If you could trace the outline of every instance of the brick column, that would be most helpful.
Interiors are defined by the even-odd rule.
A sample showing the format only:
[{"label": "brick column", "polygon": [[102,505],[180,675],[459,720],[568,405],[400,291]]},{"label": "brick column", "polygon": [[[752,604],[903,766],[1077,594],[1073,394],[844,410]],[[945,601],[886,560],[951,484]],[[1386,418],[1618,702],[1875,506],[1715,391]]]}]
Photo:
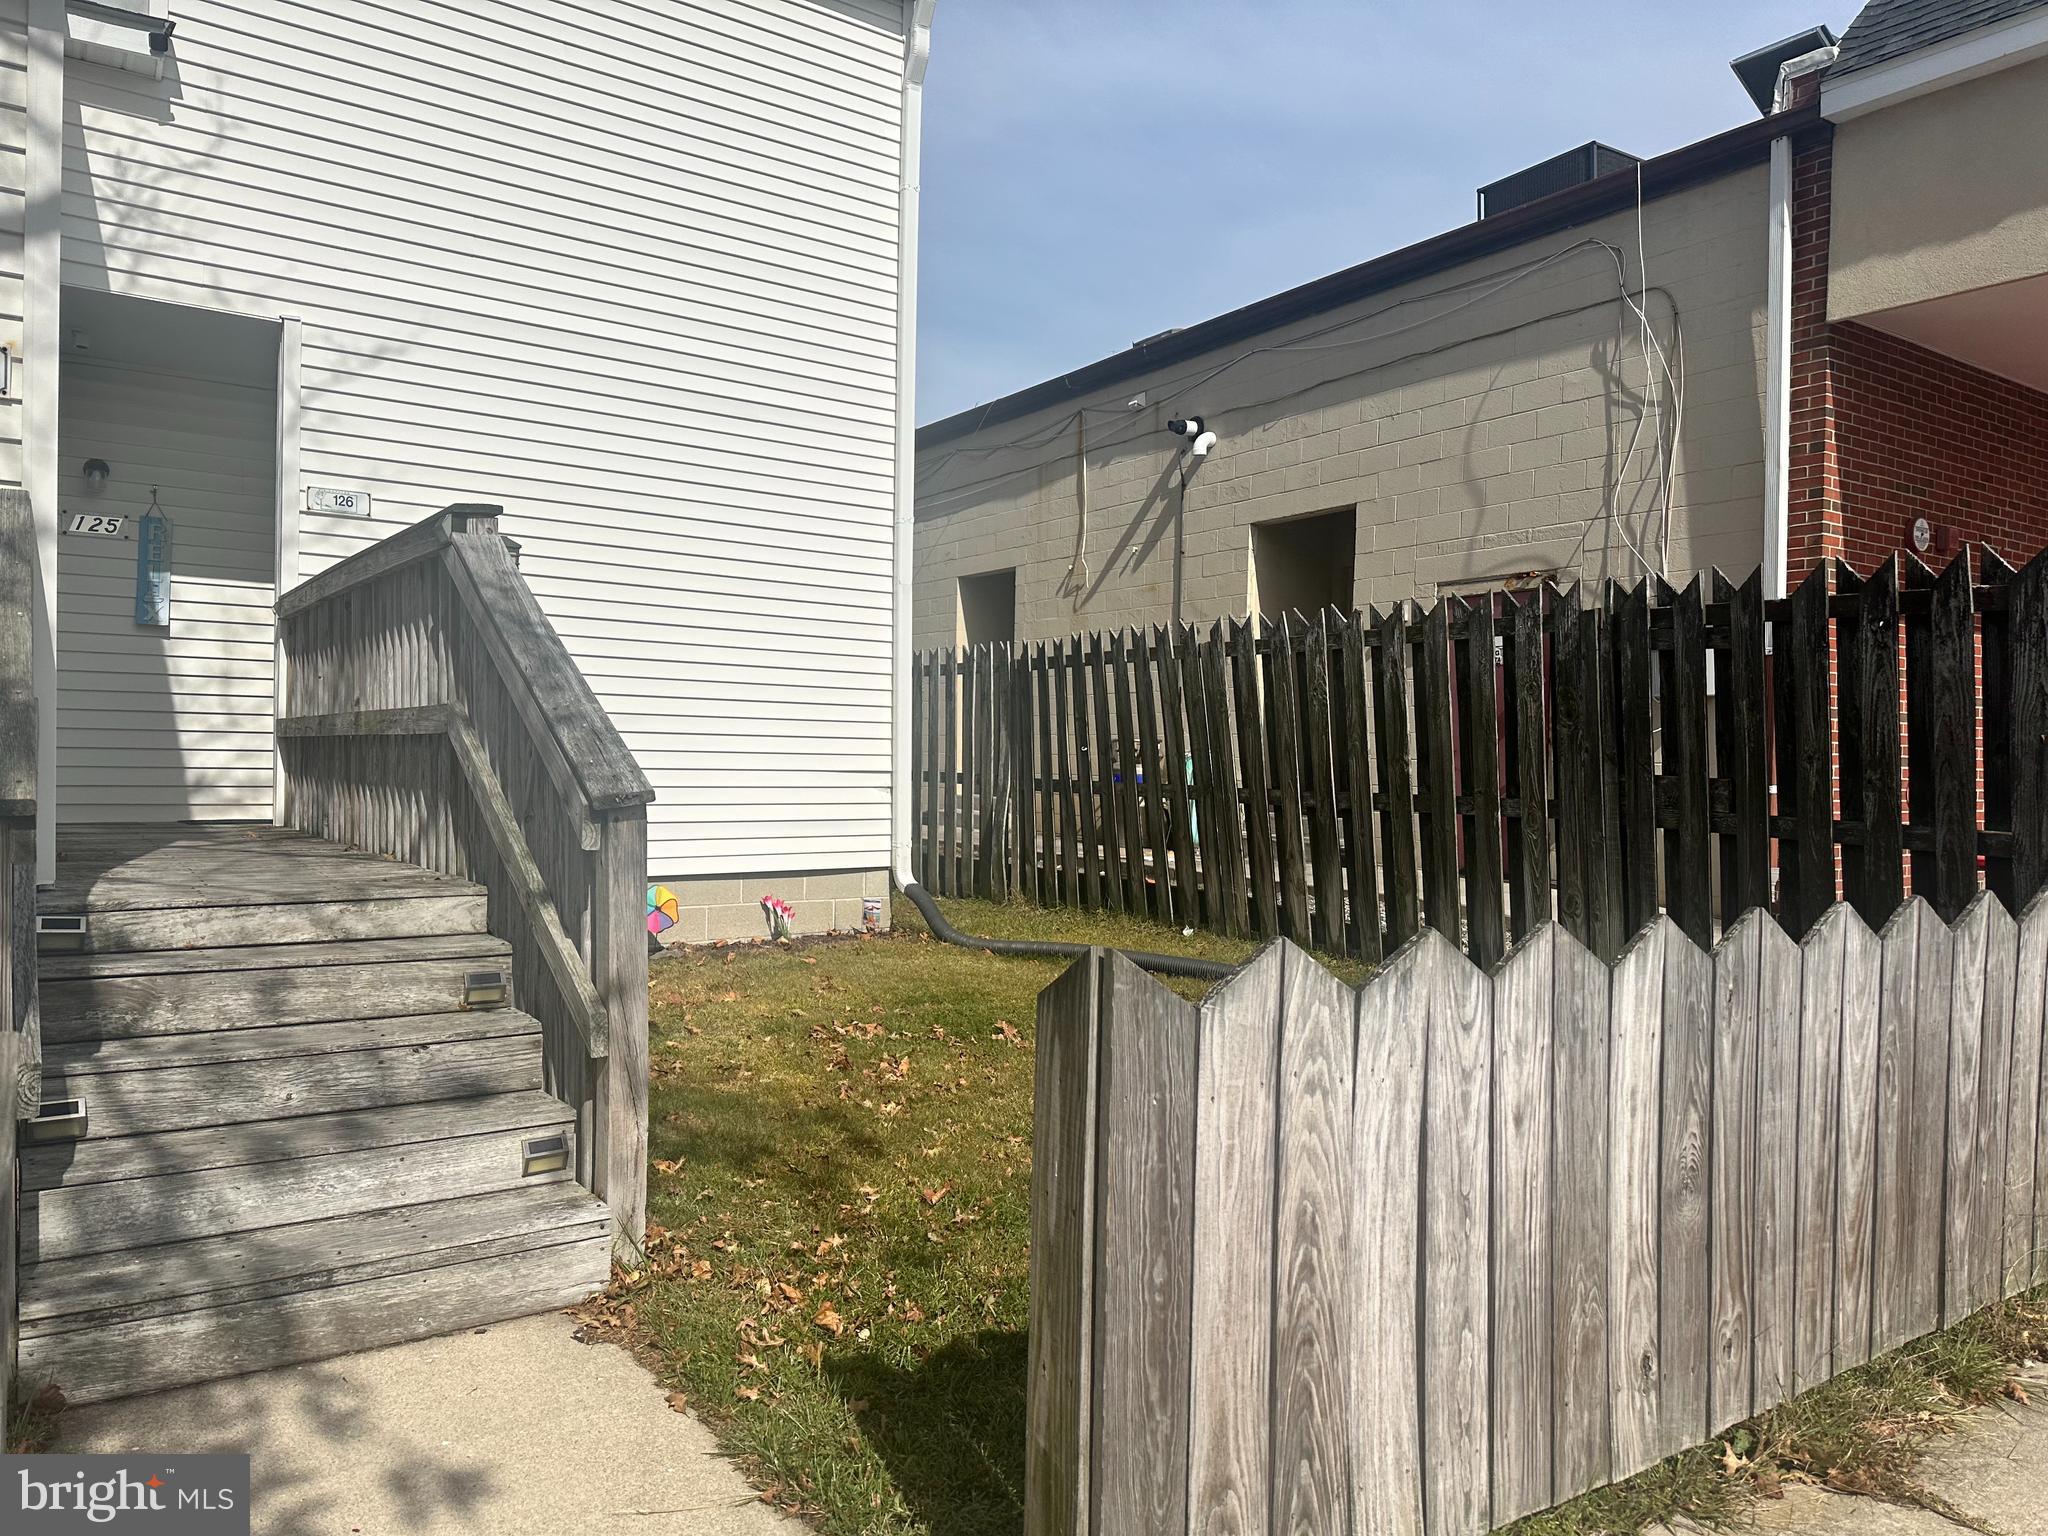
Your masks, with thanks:
[{"label": "brick column", "polygon": [[1822,559],[1843,554],[1843,517],[1827,306],[1831,203],[1832,129],[1823,128],[1816,140],[1794,145],[1792,202],[1791,367],[1789,434],[1787,589],[1794,588]]}]

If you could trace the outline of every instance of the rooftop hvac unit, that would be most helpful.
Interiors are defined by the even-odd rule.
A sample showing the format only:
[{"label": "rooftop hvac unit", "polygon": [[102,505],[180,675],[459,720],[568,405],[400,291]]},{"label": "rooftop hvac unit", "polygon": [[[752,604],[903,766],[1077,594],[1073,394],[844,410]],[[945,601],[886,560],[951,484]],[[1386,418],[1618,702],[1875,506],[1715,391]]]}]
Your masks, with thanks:
[{"label": "rooftop hvac unit", "polygon": [[1608,174],[1636,166],[1639,158],[1595,141],[1556,156],[1484,186],[1478,190],[1478,218],[1484,219]]}]

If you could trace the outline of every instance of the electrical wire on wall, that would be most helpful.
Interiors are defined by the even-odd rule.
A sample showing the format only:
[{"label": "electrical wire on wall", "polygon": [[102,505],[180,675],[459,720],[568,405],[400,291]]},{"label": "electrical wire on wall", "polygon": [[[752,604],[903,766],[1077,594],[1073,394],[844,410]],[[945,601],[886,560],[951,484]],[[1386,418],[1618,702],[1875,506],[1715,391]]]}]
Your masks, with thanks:
[{"label": "electrical wire on wall", "polygon": [[1076,411],[1073,418],[1075,429],[1076,483],[1077,512],[1074,554],[1060,588],[1061,595],[1069,597],[1076,611],[1081,608],[1087,588],[1089,572],[1085,554],[1085,547],[1088,530],[1088,495],[1086,425],[1084,412]]},{"label": "electrical wire on wall", "polygon": [[[1519,283],[1583,253],[1602,251],[1614,265],[1616,295],[1367,364],[1274,395],[1200,413],[1210,419],[1270,407],[1340,383],[1619,303],[1618,327],[1637,320],[1646,379],[1624,455],[1609,482],[1605,516],[1645,572],[1665,572],[1676,481],[1675,446],[1685,398],[1683,328],[1675,298],[1662,287],[1629,287],[1626,252],[1609,241],[1589,237],[1498,277],[1473,278],[1449,288],[1401,299],[1368,313],[1336,321],[1291,340],[1249,347],[1212,366],[1154,386],[1179,410],[1192,393],[1251,359],[1271,354],[1333,352],[1378,343],[1419,330],[1481,305]],[[961,445],[921,469],[919,479],[928,487],[959,460],[1045,447],[1073,426],[1077,439],[1077,485],[1082,499],[1074,564],[1068,574],[1084,569],[1086,451],[1114,448],[1152,435],[1152,423],[1116,430],[1088,445],[1084,436],[1087,412],[1128,415],[1128,408],[1080,405],[1056,421],[999,444]],[[1651,503],[1644,516],[1661,514],[1657,557],[1653,560],[1629,530],[1621,498],[1644,431],[1654,413],[1657,423]],[[943,508],[971,499],[1040,468],[1033,464],[938,489],[919,498],[922,511]],[[1409,306],[1461,292],[1466,296],[1414,320],[1365,335],[1328,339]],[[1669,347],[1658,335],[1649,312],[1652,294],[1669,309]],[[1637,218],[1639,280],[1646,256],[1639,175]],[[1613,373],[1616,387],[1624,390],[1620,338],[1619,328]],[[1594,525],[1590,520],[1566,566],[1577,559]]]}]

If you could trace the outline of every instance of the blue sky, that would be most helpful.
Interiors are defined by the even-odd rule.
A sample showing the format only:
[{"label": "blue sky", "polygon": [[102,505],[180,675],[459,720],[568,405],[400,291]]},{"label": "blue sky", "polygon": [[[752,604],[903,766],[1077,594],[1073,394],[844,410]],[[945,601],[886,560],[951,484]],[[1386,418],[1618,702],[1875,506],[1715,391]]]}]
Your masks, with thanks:
[{"label": "blue sky", "polygon": [[1592,138],[1640,155],[1660,153],[1755,117],[1754,109],[1727,66],[1728,59],[1817,23],[1845,30],[1857,0],[1719,0],[1713,4],[1443,0],[1431,5],[1348,0],[939,0],[925,99],[918,417],[925,422],[1094,360],[1168,327],[1188,324],[1472,219],[1476,186]]}]

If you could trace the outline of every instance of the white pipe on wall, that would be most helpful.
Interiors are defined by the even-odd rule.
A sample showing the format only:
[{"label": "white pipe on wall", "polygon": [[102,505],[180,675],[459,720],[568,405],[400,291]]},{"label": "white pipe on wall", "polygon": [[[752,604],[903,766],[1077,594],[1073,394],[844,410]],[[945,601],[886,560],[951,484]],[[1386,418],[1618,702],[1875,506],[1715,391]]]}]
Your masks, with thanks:
[{"label": "white pipe on wall", "polygon": [[914,543],[915,394],[922,91],[929,56],[931,23],[936,0],[904,0],[905,68],[901,119],[897,328],[897,425],[893,561],[895,582],[891,649],[892,695],[891,865],[898,884],[912,884],[911,858],[914,787],[910,720],[911,604]]},{"label": "white pipe on wall", "polygon": [[1764,395],[1764,534],[1763,567],[1766,598],[1783,597],[1787,592],[1789,549],[1789,460],[1790,438],[1792,235],[1791,225],[1792,153],[1790,137],[1780,137],[1772,142],[1769,173],[1768,214],[1769,266],[1767,291],[1766,384]]},{"label": "white pipe on wall", "polygon": [[59,513],[58,423],[60,354],[62,153],[66,20],[65,0],[33,0],[28,11],[23,229],[22,414],[22,481],[29,498],[36,547],[35,628],[32,686],[38,702],[37,885],[54,884],[57,811],[56,736],[58,656],[57,634]]}]

